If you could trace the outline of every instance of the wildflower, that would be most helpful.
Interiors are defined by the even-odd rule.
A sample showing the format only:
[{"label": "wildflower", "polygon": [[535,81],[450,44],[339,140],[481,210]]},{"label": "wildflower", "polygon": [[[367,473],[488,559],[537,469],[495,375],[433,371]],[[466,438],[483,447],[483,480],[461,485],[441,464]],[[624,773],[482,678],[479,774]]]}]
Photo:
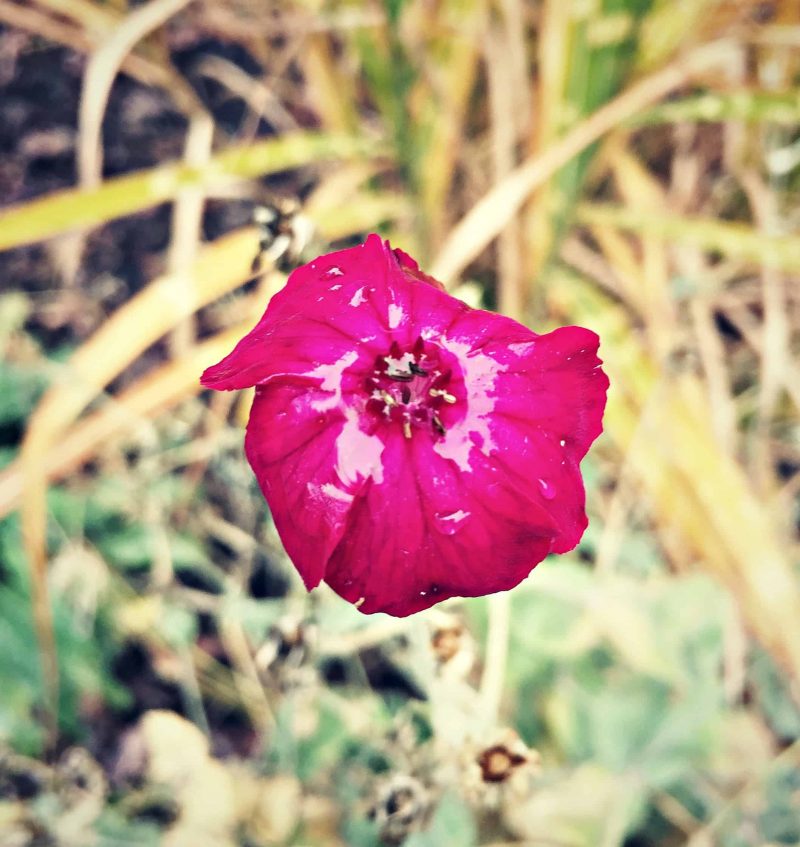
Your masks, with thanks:
[{"label": "wildflower", "polygon": [[274,296],[261,320],[225,359],[202,374],[205,387],[225,390],[257,387],[244,446],[287,551],[310,591],[323,580],[362,611],[406,616],[452,596],[477,596],[513,588],[549,553],[565,553],[577,544],[587,524],[579,462],[599,433],[608,382],[597,357],[598,336],[580,327],[565,327],[540,336],[507,317],[471,308],[450,296],[408,256],[372,234],[364,245],[323,256],[292,273],[285,288]]}]

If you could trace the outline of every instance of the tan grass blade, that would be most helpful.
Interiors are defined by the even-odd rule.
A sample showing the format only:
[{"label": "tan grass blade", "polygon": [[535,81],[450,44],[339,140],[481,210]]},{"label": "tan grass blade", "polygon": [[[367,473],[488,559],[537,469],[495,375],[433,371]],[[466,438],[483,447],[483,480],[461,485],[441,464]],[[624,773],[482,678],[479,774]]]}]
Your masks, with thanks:
[{"label": "tan grass blade", "polygon": [[[662,239],[656,236],[640,238],[641,259],[637,264],[637,292],[642,300],[642,313],[647,322],[650,344],[662,358],[669,355],[675,338],[676,322],[674,303],[670,286],[670,273],[668,248]],[[604,152],[623,202],[630,207],[640,207],[644,214],[658,214],[666,207],[666,199],[663,187],[633,154],[629,151],[625,134],[610,138]]]},{"label": "tan grass blade", "polygon": [[204,249],[193,266],[191,276],[166,276],[156,280],[113,315],[102,328],[74,354],[66,368],[61,382],[48,391],[30,418],[20,457],[23,480],[21,518],[23,544],[30,568],[33,613],[41,648],[50,736],[55,741],[57,726],[58,672],[47,581],[47,510],[46,505],[47,471],[46,459],[52,445],[99,392],[137,356],[179,322],[207,303],[242,283],[250,275],[252,259],[257,250],[257,234],[249,229],[233,233]]},{"label": "tan grass blade", "polygon": [[430,269],[431,274],[446,283],[452,283],[469,263],[474,260],[502,230],[531,194],[571,159],[607,133],[695,77],[731,57],[738,48],[734,42],[723,39],[703,46],[638,82],[579,124],[557,143],[524,163],[482,197],[453,229]]},{"label": "tan grass blade", "polygon": [[119,10],[112,8],[110,4],[104,4],[96,3],[91,0],[36,0],[39,6],[46,7],[56,14],[70,19],[89,32],[98,33],[105,36],[112,31],[119,22],[122,16]]},{"label": "tan grass blade", "polygon": [[[537,41],[536,117],[528,151],[531,157],[537,157],[557,143],[569,123],[574,124],[576,117],[576,106],[565,98],[570,74],[570,62],[575,45],[570,43],[577,25],[576,16],[572,5],[558,0],[547,0],[542,5],[541,29]],[[530,278],[536,278],[541,270],[552,246],[555,211],[560,199],[562,206],[566,198],[559,198],[556,188],[548,178],[543,181],[531,198],[524,215],[524,228],[529,240],[529,252],[525,270]]]},{"label": "tan grass blade", "polygon": [[637,61],[638,67],[643,70],[649,70],[659,66],[692,40],[703,34],[703,24],[708,21],[714,21],[716,8],[725,0],[683,0],[677,4],[671,0],[656,0],[642,25]]},{"label": "tan grass blade", "polygon": [[321,118],[322,126],[333,132],[352,133],[358,126],[356,80],[351,73],[342,70],[337,64],[331,39],[327,33],[314,33],[309,36],[307,44],[300,57],[306,77],[308,91],[316,111]]},{"label": "tan grass blade", "polygon": [[[44,460],[45,472],[48,482],[58,481],[73,472],[121,434],[187,398],[196,395],[199,389],[199,375],[203,369],[226,355],[252,324],[251,320],[221,332],[189,350],[186,354],[146,375],[117,397],[111,399],[101,408],[67,430],[63,437],[51,445]],[[0,519],[18,507],[23,490],[23,476],[20,462],[16,461],[0,472]]]},{"label": "tan grass blade", "polygon": [[594,327],[603,339],[602,355],[612,383],[605,421],[606,431],[623,453],[631,450],[626,460],[649,502],[660,527],[667,533],[678,531],[697,554],[699,564],[727,586],[740,603],[750,630],[796,680],[800,680],[800,592],[780,534],[763,502],[756,497],[740,465],[717,444],[707,393],[699,379],[691,375],[676,377],[659,371],[647,355],[622,309],[566,274],[559,279],[559,297],[572,319]]},{"label": "tan grass blade", "polygon": [[[14,27],[32,32],[50,41],[66,45],[75,50],[90,52],[94,46],[87,29],[48,14],[32,5],[21,6],[12,0],[0,0],[0,21]],[[129,54],[123,61],[122,70],[146,84],[155,85],[167,85],[170,80],[170,75],[166,69],[136,54]],[[108,28],[103,25],[102,32]],[[99,31],[94,30],[96,37]]]},{"label": "tan grass blade", "polygon": [[103,117],[113,82],[126,57],[138,42],[151,32],[164,24],[192,0],[150,0],[124,17],[100,47],[92,52],[86,66],[80,104],[78,144],[78,167],[82,185],[91,188],[100,182],[102,175],[102,154],[101,133]]},{"label": "tan grass blade", "polygon": [[[254,229],[243,229],[202,248],[188,273],[169,274],[157,279],[110,318],[70,359],[59,383],[46,393],[31,417],[18,463],[0,477],[0,504],[6,510],[20,497],[24,547],[30,564],[34,615],[41,645],[45,676],[49,683],[50,717],[54,720],[57,697],[57,667],[47,586],[46,503],[47,483],[56,468],[71,467],[119,424],[114,407],[98,412],[73,430],[68,429],[77,417],[124,368],[152,344],[200,308],[242,284],[250,277],[253,257],[257,254],[258,234]],[[242,328],[221,334],[144,379],[124,395],[125,401],[146,414],[200,389],[197,377],[206,363],[229,349]],[[375,195],[373,202],[340,204],[334,217],[324,202],[317,211],[321,230],[328,238],[341,237],[358,230],[373,228],[376,220],[392,220],[407,213],[406,204],[389,195]]]},{"label": "tan grass blade", "polygon": [[450,0],[429,8],[436,13],[428,12],[422,3],[416,8],[422,18],[417,22],[426,38],[420,46],[430,58],[431,71],[415,93],[420,110],[419,122],[426,128],[426,143],[421,151],[419,166],[419,189],[428,248],[439,248],[449,223],[447,198],[450,191],[464,135],[463,130],[470,98],[478,71],[481,39],[485,31],[485,9],[483,0]]},{"label": "tan grass blade", "polygon": [[[494,182],[498,182],[509,174],[517,163],[517,149],[524,132],[525,112],[520,110],[520,99],[528,96],[523,44],[522,67],[514,61],[515,51],[514,23],[518,24],[517,19],[510,16],[520,14],[521,10],[515,2],[512,10],[504,9],[500,20],[492,20],[485,38],[486,65],[489,111],[491,119],[491,157]],[[517,320],[522,320],[526,299],[524,279],[523,242],[521,221],[512,219],[498,238],[497,253],[498,276],[497,287],[498,311]]]}]

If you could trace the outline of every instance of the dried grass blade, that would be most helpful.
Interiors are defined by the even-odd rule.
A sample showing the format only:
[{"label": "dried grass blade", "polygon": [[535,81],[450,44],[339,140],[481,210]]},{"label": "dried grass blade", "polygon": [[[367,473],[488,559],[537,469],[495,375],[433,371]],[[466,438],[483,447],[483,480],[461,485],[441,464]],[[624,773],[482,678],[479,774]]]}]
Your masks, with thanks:
[{"label": "dried grass blade", "polygon": [[83,186],[95,187],[100,181],[102,174],[102,155],[101,132],[103,116],[113,82],[127,55],[142,38],[165,23],[192,0],[151,0],[126,16],[99,49],[92,54],[86,68],[79,112],[78,169]]},{"label": "dried grass blade", "polygon": [[435,277],[445,282],[453,282],[461,272],[502,230],[530,195],[565,164],[608,132],[698,75],[728,58],[737,48],[734,42],[723,39],[706,45],[636,83],[578,125],[557,143],[523,163],[479,200],[452,230],[430,270]]},{"label": "dried grass blade", "polygon": [[612,385],[605,420],[606,432],[627,455],[625,461],[651,504],[658,524],[668,534],[677,530],[697,554],[699,565],[725,584],[738,600],[750,630],[794,678],[800,681],[800,592],[780,534],[766,505],[755,495],[740,465],[717,442],[707,394],[697,377],[662,375],[648,356],[621,308],[571,277],[561,277],[560,295],[574,321],[590,323],[604,339],[602,354]]},{"label": "dried grass blade", "polygon": [[248,278],[257,240],[254,230],[242,230],[222,239],[205,249],[194,264],[191,276],[166,276],[156,280],[123,307],[71,357],[62,382],[50,389],[32,414],[22,446],[20,460],[23,476],[21,520],[23,543],[30,569],[33,613],[41,651],[51,742],[55,741],[57,730],[58,668],[47,582],[47,509],[46,505],[47,471],[46,458],[56,440],[107,383],[144,350],[180,321],[205,304],[240,284]]},{"label": "dried grass blade", "polygon": [[[198,374],[206,367],[225,356],[253,323],[249,321],[219,333],[212,338],[194,347],[181,357],[164,365],[143,377],[118,396],[68,430],[64,436],[52,444],[44,460],[44,468],[48,483],[62,479],[97,454],[98,450],[142,422],[151,420],[162,411],[199,392]],[[23,489],[23,477],[21,465],[17,460],[0,473],[0,520],[18,506]]]}]

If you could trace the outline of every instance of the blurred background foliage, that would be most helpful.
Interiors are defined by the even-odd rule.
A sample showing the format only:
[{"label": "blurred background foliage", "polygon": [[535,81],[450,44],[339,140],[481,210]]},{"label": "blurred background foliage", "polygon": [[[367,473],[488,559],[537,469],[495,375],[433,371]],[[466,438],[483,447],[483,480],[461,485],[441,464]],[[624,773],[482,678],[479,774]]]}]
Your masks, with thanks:
[{"label": "blurred background foliage", "polygon": [[[406,845],[410,847],[678,845],[740,847],[800,844],[800,581],[797,570],[800,474],[800,193],[800,11],[795,0],[146,0],[0,0],[0,349],[0,844],[16,845]],[[319,253],[383,232],[471,304],[499,309],[541,331],[570,321],[597,329],[611,383],[605,433],[584,463],[591,525],[576,552],[542,564],[505,605],[485,600],[458,601],[406,620],[362,616],[323,588],[307,598],[283,551],[241,452],[249,395],[203,395],[197,377],[256,319],[286,273],[269,262],[253,277],[258,235],[250,223],[254,203],[298,201],[316,229]]]}]

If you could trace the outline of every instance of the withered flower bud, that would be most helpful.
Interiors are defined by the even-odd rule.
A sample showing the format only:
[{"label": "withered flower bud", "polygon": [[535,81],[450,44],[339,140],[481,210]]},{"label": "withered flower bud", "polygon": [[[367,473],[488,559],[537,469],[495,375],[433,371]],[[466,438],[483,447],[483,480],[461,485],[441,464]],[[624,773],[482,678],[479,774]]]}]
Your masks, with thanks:
[{"label": "withered flower bud", "polygon": [[513,770],[528,761],[527,757],[511,751],[504,745],[495,745],[482,751],[478,759],[478,763],[481,769],[483,781],[492,783],[505,781],[511,774]]},{"label": "withered flower bud", "polygon": [[483,781],[487,783],[503,783],[524,767],[536,768],[539,763],[539,755],[537,751],[528,748],[525,744],[513,730],[505,730],[495,743],[481,751],[476,760],[480,768]]},{"label": "withered flower bud", "polygon": [[452,659],[459,651],[462,646],[462,640],[464,633],[464,627],[462,623],[457,622],[448,626],[440,626],[434,631],[431,641],[433,651],[436,658],[440,663],[445,663]]}]

